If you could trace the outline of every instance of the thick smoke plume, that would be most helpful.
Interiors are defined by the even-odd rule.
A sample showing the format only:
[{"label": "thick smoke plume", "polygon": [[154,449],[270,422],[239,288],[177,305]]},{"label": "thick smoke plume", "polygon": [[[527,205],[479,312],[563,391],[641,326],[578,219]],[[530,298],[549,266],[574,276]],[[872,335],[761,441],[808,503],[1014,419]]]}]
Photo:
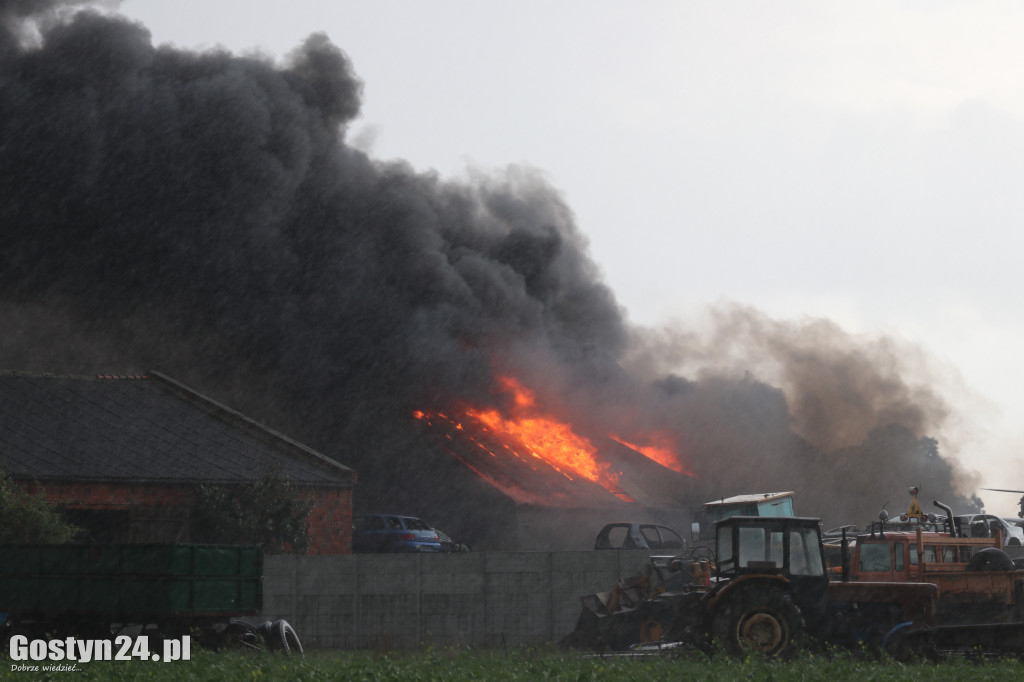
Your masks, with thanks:
[{"label": "thick smoke plume", "polygon": [[[0,7],[0,218],[5,239],[0,255],[0,363],[4,368],[67,373],[135,373],[157,368],[353,466],[377,504],[387,504],[396,469],[406,481],[431,474],[418,469],[427,443],[411,415],[415,409],[441,409],[458,401],[501,402],[494,375],[512,373],[584,431],[609,424],[628,439],[648,429],[672,432],[695,479],[680,505],[695,505],[717,496],[776,489],[797,490],[799,512],[860,523],[889,497],[913,483],[959,507],[970,503],[954,492],[955,472],[930,438],[940,430],[949,408],[926,387],[903,380],[901,353],[881,342],[861,347],[828,322],[793,327],[740,308],[722,313],[716,338],[695,343],[684,334],[633,329],[602,279],[568,205],[538,174],[520,167],[455,183],[396,162],[382,163],[346,144],[346,128],[359,113],[362,84],[345,54],[322,35],[313,35],[283,64],[216,51],[197,53],[153,45],[147,29],[125,19],[51,2],[47,16],[28,14],[42,3],[4,2]],[[415,504],[405,490],[392,499]],[[734,373],[746,362],[752,374]]]}]

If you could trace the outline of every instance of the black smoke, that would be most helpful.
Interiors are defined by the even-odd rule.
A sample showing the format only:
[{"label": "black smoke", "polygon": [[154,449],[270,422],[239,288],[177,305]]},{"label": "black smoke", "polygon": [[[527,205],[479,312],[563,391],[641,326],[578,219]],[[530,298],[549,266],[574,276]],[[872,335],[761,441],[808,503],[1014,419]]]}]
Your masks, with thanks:
[{"label": "black smoke", "polygon": [[[3,368],[66,373],[140,373],[157,368],[353,466],[375,501],[385,503],[399,469],[406,481],[429,480],[413,409],[441,409],[458,401],[499,401],[494,374],[510,371],[586,429],[599,422],[624,433],[666,428],[678,435],[696,486],[679,502],[690,506],[720,495],[795,488],[800,513],[839,516],[831,502],[840,490],[853,501],[842,514],[862,514],[881,505],[878,491],[931,480],[925,492],[963,506],[953,466],[932,448],[931,469],[914,480],[893,479],[893,471],[915,473],[921,450],[949,412],[942,398],[908,384],[893,363],[881,365],[835,327],[821,344],[786,337],[785,326],[744,310],[717,326],[738,358],[750,352],[753,375],[724,371],[703,343],[683,343],[682,336],[632,328],[587,251],[586,240],[558,191],[531,170],[515,167],[468,181],[453,181],[369,156],[346,143],[347,129],[360,112],[362,84],[347,56],[324,35],[313,35],[282,64],[219,50],[192,52],[153,44],[147,28],[126,19],[62,3],[0,2],[0,314],[0,364]],[[670,358],[705,370],[672,375]],[[406,488],[393,499],[412,500]],[[766,363],[782,370],[762,375]]]}]

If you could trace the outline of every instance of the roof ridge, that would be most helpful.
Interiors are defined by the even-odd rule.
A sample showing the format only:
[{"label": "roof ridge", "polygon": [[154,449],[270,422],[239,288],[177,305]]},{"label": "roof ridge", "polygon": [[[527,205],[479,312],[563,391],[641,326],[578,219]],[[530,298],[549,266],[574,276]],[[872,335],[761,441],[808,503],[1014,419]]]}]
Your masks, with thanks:
[{"label": "roof ridge", "polygon": [[187,385],[155,370],[151,370],[149,378],[163,383],[173,389],[187,394],[212,406],[231,418],[240,422],[248,428],[270,436],[280,441],[316,462],[349,474],[355,477],[355,471],[349,467],[267,426],[262,424],[216,400],[204,395]]},{"label": "roof ridge", "polygon": [[119,379],[148,379],[151,377],[147,374],[71,374],[40,372],[35,372],[19,370],[0,369],[0,376],[34,378],[57,379],[81,380],[85,381]]}]

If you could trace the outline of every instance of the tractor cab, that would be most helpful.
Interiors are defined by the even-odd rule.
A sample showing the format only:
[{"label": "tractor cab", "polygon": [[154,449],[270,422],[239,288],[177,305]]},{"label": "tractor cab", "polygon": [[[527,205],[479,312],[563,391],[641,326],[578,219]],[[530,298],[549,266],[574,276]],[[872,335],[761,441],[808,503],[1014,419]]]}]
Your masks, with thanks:
[{"label": "tractor cab", "polygon": [[750,517],[736,516],[717,522],[717,565],[719,578],[731,578],[753,574],[770,574],[787,578],[804,577],[826,578],[825,564],[818,519],[794,517]]}]

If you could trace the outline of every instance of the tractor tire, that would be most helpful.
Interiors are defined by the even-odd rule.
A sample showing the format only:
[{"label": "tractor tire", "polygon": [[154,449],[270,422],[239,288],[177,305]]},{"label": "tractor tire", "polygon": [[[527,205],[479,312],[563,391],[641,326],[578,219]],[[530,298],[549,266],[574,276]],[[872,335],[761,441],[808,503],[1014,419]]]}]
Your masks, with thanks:
[{"label": "tractor tire", "polygon": [[1003,551],[994,547],[988,547],[981,550],[973,556],[967,565],[965,570],[973,572],[1011,571],[1015,569],[1014,561]]},{"label": "tractor tire", "polygon": [[913,622],[905,622],[897,625],[885,635],[882,644],[882,650],[896,661],[903,663],[918,663],[926,661],[936,664],[940,659],[927,629],[913,630]]},{"label": "tractor tire", "polygon": [[743,656],[751,652],[760,654],[768,658],[791,658],[803,647],[806,639],[806,631],[802,614],[789,595],[776,586],[753,586],[743,588],[740,592],[728,596],[717,606],[712,619],[712,635],[730,656]]},{"label": "tractor tire", "polygon": [[294,630],[287,621],[280,619],[272,623],[269,629],[265,634],[265,639],[269,649],[280,652],[286,655],[295,654],[303,655],[303,648]]},{"label": "tractor tire", "polygon": [[[219,645],[226,647],[234,647],[251,649],[256,650],[261,650],[264,648],[260,644],[260,632],[257,627],[247,622],[240,620],[231,620],[224,628],[219,639]],[[262,643],[266,643],[265,636]]]},{"label": "tractor tire", "polygon": [[666,602],[658,600],[650,600],[643,603],[636,611],[636,622],[638,623],[637,644],[649,644],[661,641],[671,625],[673,617],[673,610]]}]

